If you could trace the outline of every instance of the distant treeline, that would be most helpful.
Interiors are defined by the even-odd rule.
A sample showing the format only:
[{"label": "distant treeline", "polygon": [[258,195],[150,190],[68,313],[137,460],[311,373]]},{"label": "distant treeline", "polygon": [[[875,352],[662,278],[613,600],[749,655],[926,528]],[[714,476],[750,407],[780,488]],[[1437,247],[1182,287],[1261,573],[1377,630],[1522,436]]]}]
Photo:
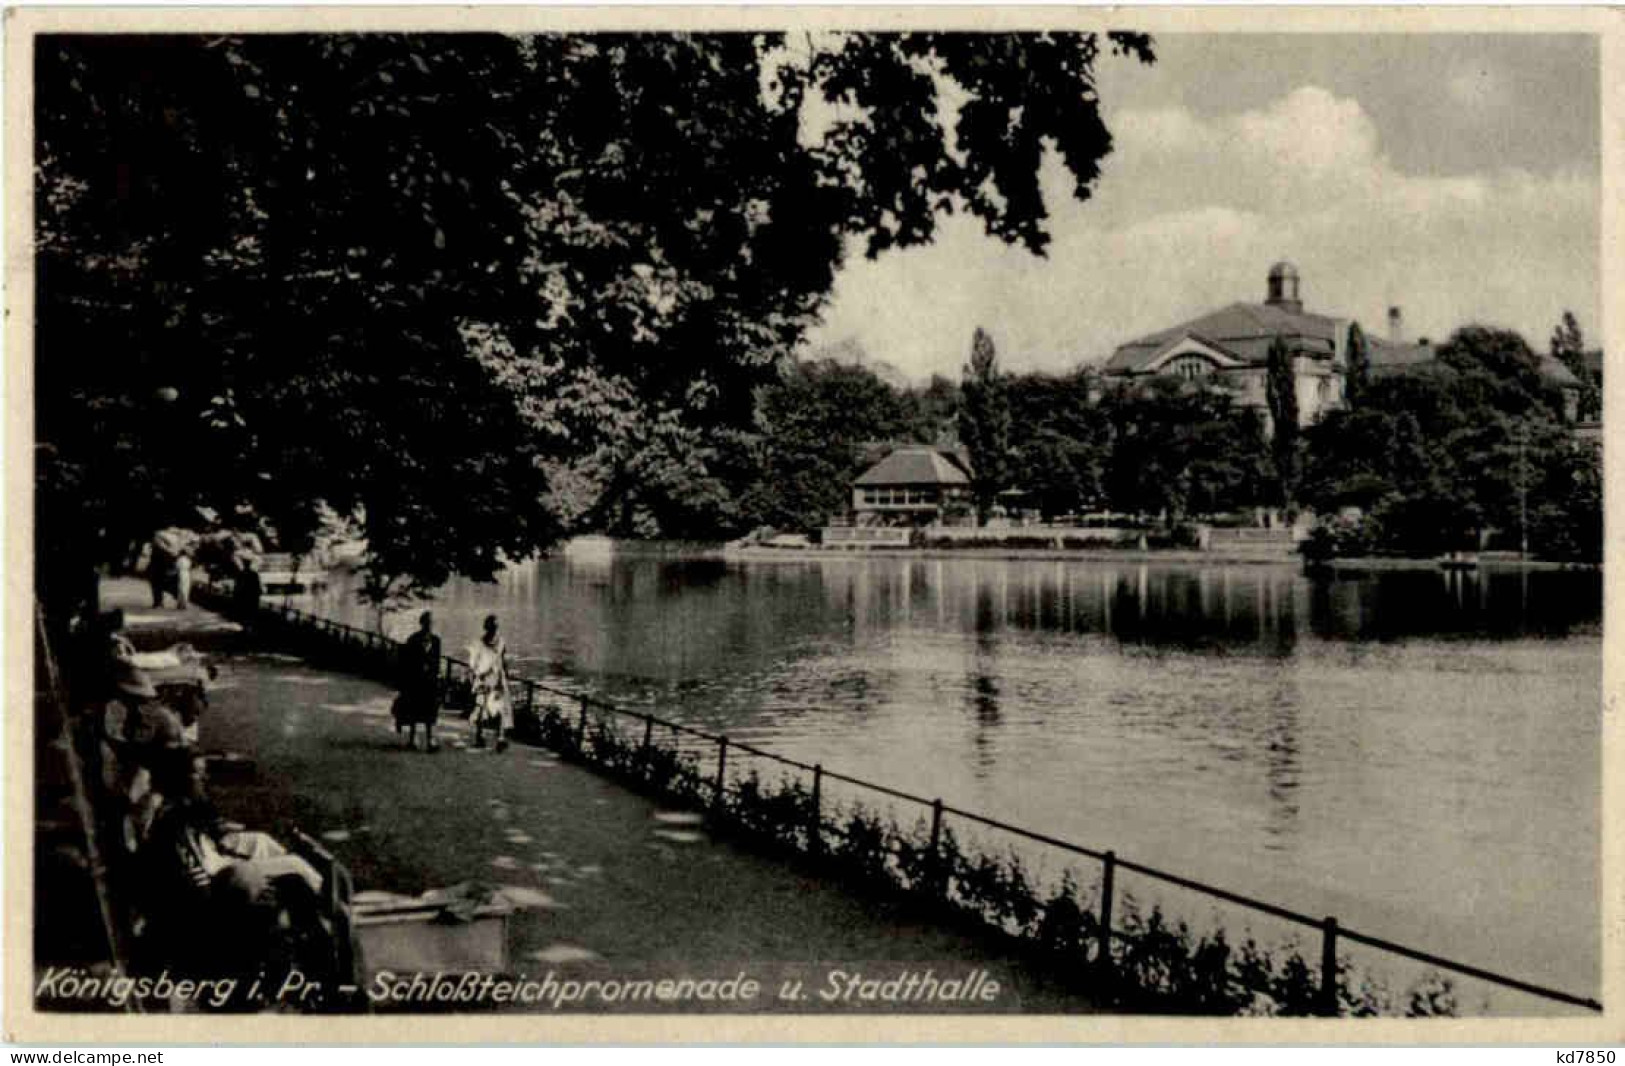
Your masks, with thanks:
[{"label": "distant treeline", "polygon": [[[1261,409],[1241,406],[1227,390],[1162,376],[1125,383],[1085,369],[1062,375],[1022,374],[997,377],[1009,420],[998,488],[1017,488],[1044,519],[1101,510],[1155,516],[1171,528],[1204,517],[1268,508],[1317,514],[1316,550],[1339,554],[1426,554],[1484,546],[1520,548],[1547,558],[1598,559],[1601,551],[1601,471],[1598,447],[1576,439],[1563,414],[1563,397],[1542,378],[1534,351],[1515,333],[1474,326],[1460,329],[1438,348],[1435,362],[1403,373],[1374,373],[1363,360],[1349,370],[1347,406],[1326,413],[1296,433],[1271,434]],[[739,443],[740,486],[714,518],[720,528],[812,529],[848,512],[852,480],[886,451],[877,442],[956,445],[971,427],[960,384],[939,375],[924,385],[893,385],[863,366],[825,360],[799,363],[757,394],[757,432]]]}]

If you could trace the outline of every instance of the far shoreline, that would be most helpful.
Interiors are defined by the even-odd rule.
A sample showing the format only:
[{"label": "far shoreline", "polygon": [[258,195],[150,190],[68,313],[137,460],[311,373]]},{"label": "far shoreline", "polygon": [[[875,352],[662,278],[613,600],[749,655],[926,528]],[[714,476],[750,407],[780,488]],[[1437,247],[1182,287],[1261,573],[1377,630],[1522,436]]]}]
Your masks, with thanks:
[{"label": "far shoreline", "polygon": [[[1159,563],[1259,566],[1305,569],[1303,556],[1257,553],[1217,553],[1183,549],[1075,549],[995,547],[942,548],[938,547],[906,547],[774,548],[754,545],[738,547],[722,546],[713,552],[730,561],[800,562],[839,559],[906,558],[920,560],[957,560],[966,559],[1103,562],[1142,564]],[[1337,571],[1449,571],[1435,558],[1377,557],[1335,558],[1313,567],[1317,572],[1336,577]],[[1473,568],[1498,571],[1601,571],[1601,564],[1547,560],[1490,559],[1478,559]]]}]

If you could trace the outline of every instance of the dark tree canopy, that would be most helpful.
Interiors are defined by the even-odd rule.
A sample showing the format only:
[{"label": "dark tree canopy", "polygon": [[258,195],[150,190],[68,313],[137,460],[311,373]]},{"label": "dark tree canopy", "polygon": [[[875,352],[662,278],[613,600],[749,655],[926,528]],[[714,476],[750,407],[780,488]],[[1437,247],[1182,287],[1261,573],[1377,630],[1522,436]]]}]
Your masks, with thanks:
[{"label": "dark tree canopy", "polygon": [[1369,387],[1372,373],[1369,343],[1360,324],[1356,321],[1349,326],[1346,342],[1344,396],[1348,406],[1360,406]]},{"label": "dark tree canopy", "polygon": [[868,445],[908,438],[914,417],[907,396],[899,393],[866,368],[827,361],[795,364],[780,381],[761,389],[758,407],[759,431],[757,478],[744,495],[743,507],[752,524],[792,530],[811,530],[850,510],[851,484],[869,457]]},{"label": "dark tree canopy", "polygon": [[959,384],[942,374],[934,374],[926,384],[911,388],[907,394],[911,409],[911,436],[919,442],[949,447],[958,445],[957,416],[960,401]]},{"label": "dark tree canopy", "polygon": [[[309,539],[319,502],[362,517],[374,574],[435,583],[453,572],[489,577],[502,560],[544,548],[572,519],[642,530],[725,521],[738,453],[726,434],[750,430],[755,391],[796,346],[827,299],[850,237],[871,253],[930,241],[942,213],[969,210],[998,238],[1041,252],[1048,238],[1037,174],[1047,145],[1059,154],[1086,198],[1112,145],[1100,114],[1094,68],[1103,48],[1149,63],[1150,39],[1134,34],[828,34],[817,38],[722,33],[610,35],[55,36],[36,42],[40,528],[84,531],[76,552],[90,558],[202,504],[270,521],[289,547]],[[150,403],[156,385],[175,386],[179,399],[161,408]]]},{"label": "dark tree canopy", "polygon": [[1005,381],[997,366],[996,350],[990,336],[979,326],[974,332],[969,363],[964,367],[958,424],[960,439],[967,451],[972,469],[971,484],[979,521],[985,523],[998,493],[1008,486],[1012,421]]},{"label": "dark tree canopy", "polygon": [[1521,335],[1511,331],[1476,325],[1456,329],[1438,351],[1439,362],[1455,371],[1455,389],[1468,405],[1490,407],[1506,415],[1520,416],[1536,405],[1544,405],[1552,416],[1562,416],[1563,402],[1560,391],[1548,385],[1541,375],[1539,359]]},{"label": "dark tree canopy", "polygon": [[1534,357],[1518,335],[1469,326],[1454,333],[1443,348],[1450,360],[1435,368],[1373,378],[1357,407],[1327,413],[1305,432],[1303,501],[1326,517],[1352,506],[1363,515],[1359,528],[1338,528],[1335,549],[1347,555],[1386,550],[1419,555],[1480,547],[1480,537],[1499,535],[1498,547],[1517,549],[1527,540],[1531,551],[1548,558],[1601,558],[1600,463],[1596,448],[1573,437],[1540,381]]},{"label": "dark tree canopy", "polygon": [[1293,357],[1282,337],[1278,336],[1271,343],[1267,358],[1266,398],[1272,421],[1271,452],[1282,503],[1290,507],[1295,501],[1299,466],[1300,414]]},{"label": "dark tree canopy", "polygon": [[1026,491],[1045,518],[1096,509],[1104,502],[1106,475],[1110,460],[1111,427],[1097,403],[1101,385],[1093,373],[1083,370],[1065,376],[1029,374],[1008,378],[1007,386],[1013,423],[1012,484]]},{"label": "dark tree canopy", "polygon": [[1600,420],[1602,413],[1601,376],[1588,365],[1585,337],[1573,312],[1565,310],[1561,321],[1554,331],[1550,341],[1550,354],[1561,361],[1582,384],[1576,414],[1580,421]]},{"label": "dark tree canopy", "polygon": [[1174,378],[1160,376],[1110,389],[1101,400],[1101,411],[1111,428],[1112,442],[1106,485],[1114,510],[1165,516],[1169,525],[1177,525],[1192,515],[1227,511],[1261,504],[1269,464],[1262,420],[1254,410],[1236,407],[1230,394]]},{"label": "dark tree canopy", "polygon": [[1554,329],[1550,342],[1551,354],[1562,361],[1578,377],[1583,377],[1586,369],[1584,365],[1585,344],[1583,332],[1573,311],[1565,310],[1558,326]]}]

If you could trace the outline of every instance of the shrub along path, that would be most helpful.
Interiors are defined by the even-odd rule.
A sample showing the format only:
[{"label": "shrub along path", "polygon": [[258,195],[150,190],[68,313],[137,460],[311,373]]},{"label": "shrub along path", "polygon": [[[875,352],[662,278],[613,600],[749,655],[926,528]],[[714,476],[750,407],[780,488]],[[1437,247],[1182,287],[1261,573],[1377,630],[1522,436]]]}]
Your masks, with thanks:
[{"label": "shrub along path", "polygon": [[[782,963],[816,963],[815,976],[832,969],[896,973],[898,963],[949,968],[958,976],[984,966],[1005,986],[997,1006],[1009,1012],[1092,1013],[1094,1004],[1034,972],[995,941],[911,915],[907,904],[868,896],[712,836],[699,815],[667,809],[544,750],[517,744],[500,754],[467,746],[472,730],[456,715],[441,720],[439,753],[406,750],[388,714],[393,692],[378,683],[313,668],[299,659],[246,649],[226,653],[200,732],[204,749],[235,751],[256,761],[255,773],[213,783],[214,798],[226,817],[287,836],[296,826],[322,841],[351,869],[357,889],[413,894],[466,881],[520,887],[532,906],[515,914],[510,929],[510,968],[538,978],[549,970],[587,977],[760,975],[764,985]],[[190,638],[202,645],[221,620],[194,607],[185,612],[143,610],[144,587],[114,583],[104,588],[106,606],[126,606],[132,634],[143,647]]]}]

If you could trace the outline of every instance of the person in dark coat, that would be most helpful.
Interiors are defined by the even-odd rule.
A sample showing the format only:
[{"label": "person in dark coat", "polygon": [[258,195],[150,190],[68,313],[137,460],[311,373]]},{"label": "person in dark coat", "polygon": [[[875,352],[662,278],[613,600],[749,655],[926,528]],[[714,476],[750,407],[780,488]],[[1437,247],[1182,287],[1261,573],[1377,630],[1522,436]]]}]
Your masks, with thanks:
[{"label": "person in dark coat", "polygon": [[147,569],[147,576],[151,592],[153,609],[163,608],[165,593],[173,590],[176,557],[159,544],[156,538],[152,544]]},{"label": "person in dark coat", "polygon": [[404,725],[407,730],[407,746],[415,748],[416,727],[420,724],[424,727],[426,751],[432,752],[438,749],[432,733],[438,714],[440,702],[441,638],[434,633],[432,612],[426,611],[420,617],[420,629],[405,642],[401,657],[401,677],[395,707],[397,730]]},{"label": "person in dark coat", "polygon": [[244,622],[251,622],[258,613],[261,599],[263,595],[263,582],[252,559],[244,559],[240,572],[234,581],[234,606],[240,620]]}]

